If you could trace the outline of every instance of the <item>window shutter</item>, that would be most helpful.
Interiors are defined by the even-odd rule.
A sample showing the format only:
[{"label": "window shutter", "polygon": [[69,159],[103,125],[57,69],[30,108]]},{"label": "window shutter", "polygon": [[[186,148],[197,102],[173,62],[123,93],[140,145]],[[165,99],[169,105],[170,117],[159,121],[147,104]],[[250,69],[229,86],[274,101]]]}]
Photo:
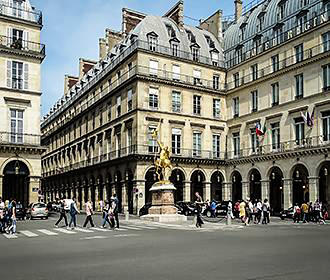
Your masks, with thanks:
[{"label": "window shutter", "polygon": [[8,27],[7,30],[7,47],[10,47],[12,43],[12,39],[13,35],[12,32],[12,28]]},{"label": "window shutter", "polygon": [[28,43],[29,39],[29,32],[27,31],[23,31],[23,48],[25,49],[29,49],[29,41]]},{"label": "window shutter", "polygon": [[29,64],[25,63],[24,66],[24,89],[27,90],[29,89],[29,83],[28,85],[29,75]]},{"label": "window shutter", "polygon": [[10,88],[12,87],[12,62],[8,60],[7,63],[7,87]]}]

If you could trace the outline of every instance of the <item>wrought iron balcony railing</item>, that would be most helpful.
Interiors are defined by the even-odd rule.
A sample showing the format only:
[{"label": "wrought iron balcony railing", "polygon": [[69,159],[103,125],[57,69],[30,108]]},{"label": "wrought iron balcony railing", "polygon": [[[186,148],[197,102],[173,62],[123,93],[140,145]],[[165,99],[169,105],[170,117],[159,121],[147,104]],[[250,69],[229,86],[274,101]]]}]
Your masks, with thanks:
[{"label": "wrought iron balcony railing", "polygon": [[28,134],[20,133],[0,132],[0,144],[12,145],[31,146],[40,146],[41,135]]},{"label": "wrought iron balcony railing", "polygon": [[41,11],[34,9],[35,8],[29,9],[25,9],[17,7],[16,7],[8,2],[9,1],[0,0],[0,15],[12,17],[32,22],[37,24],[42,25],[42,15]]},{"label": "wrought iron balcony railing", "polygon": [[26,52],[31,52],[43,55],[45,55],[45,45],[34,42],[23,40],[19,38],[18,39],[16,38],[4,36],[0,35],[0,47],[8,48],[8,49],[21,51]]},{"label": "wrought iron balcony railing", "polygon": [[258,81],[260,79],[296,64],[304,62],[321,54],[330,52],[330,41],[328,41],[323,43],[306,50],[301,53],[293,55],[282,60],[276,63],[271,63],[267,66],[257,71],[257,74],[251,72],[251,73],[232,81],[227,84],[227,89],[230,90],[234,89],[252,82]]}]

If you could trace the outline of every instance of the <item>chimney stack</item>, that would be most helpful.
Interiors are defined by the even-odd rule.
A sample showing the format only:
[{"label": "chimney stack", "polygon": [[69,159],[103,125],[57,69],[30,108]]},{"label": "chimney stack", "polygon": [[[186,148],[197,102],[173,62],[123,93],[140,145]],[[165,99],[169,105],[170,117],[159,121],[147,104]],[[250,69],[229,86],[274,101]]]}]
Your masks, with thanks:
[{"label": "chimney stack", "polygon": [[235,21],[237,22],[240,17],[242,16],[243,4],[242,0],[235,0]]}]

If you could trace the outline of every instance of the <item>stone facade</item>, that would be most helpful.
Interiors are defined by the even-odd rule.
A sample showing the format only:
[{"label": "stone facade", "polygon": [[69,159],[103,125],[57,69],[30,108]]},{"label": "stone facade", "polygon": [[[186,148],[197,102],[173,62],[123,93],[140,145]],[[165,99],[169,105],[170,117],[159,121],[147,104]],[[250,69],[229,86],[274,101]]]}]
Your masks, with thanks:
[{"label": "stone facade", "polygon": [[[248,10],[238,11],[236,21],[226,25],[226,32],[221,35],[221,12],[217,12],[209,18],[216,18],[215,26],[209,26],[214,22],[206,18],[199,29],[187,26],[164,17],[147,16],[119,42],[116,37],[116,46],[108,51],[106,58],[99,61],[51,110],[42,123],[43,143],[49,148],[43,156],[42,167],[45,180],[43,188],[50,201],[63,195],[77,197],[80,205],[91,197],[96,208],[100,199],[109,199],[112,193],[116,192],[120,199],[122,209],[135,213],[147,202],[151,201],[150,188],[156,179],[153,169],[153,162],[158,151],[156,143],[151,140],[150,135],[154,128],[159,128],[161,141],[172,148],[173,169],[171,179],[176,188],[175,200],[192,201],[196,191],[202,193],[204,199],[229,200],[268,198],[275,212],[306,200],[328,200],[330,195],[329,182],[330,163],[328,159],[330,122],[329,115],[330,60],[328,7],[324,1],[309,1],[306,7],[296,7],[293,0],[281,1],[288,4],[287,15],[288,20],[294,15],[299,19],[308,9],[313,12],[307,18],[316,25],[275,43],[269,38],[264,38],[265,42],[272,41],[272,45],[256,45],[256,50],[248,48],[249,41],[258,40],[271,29],[275,31],[280,25],[290,29],[300,22],[286,24],[285,18],[273,23],[268,18],[281,8],[272,0]],[[257,24],[252,21],[265,16],[265,25],[253,31]],[[250,35],[245,38],[241,36],[240,28]],[[256,126],[260,127],[260,133],[256,136]],[[242,53],[232,54],[242,48]],[[180,14],[183,8],[180,1]],[[238,6],[241,1],[235,1]]]},{"label": "stone facade", "polygon": [[33,8],[28,0],[22,1],[1,1],[0,24],[0,111],[1,118],[0,127],[0,196],[5,200],[15,198],[26,206],[30,203],[38,200],[38,192],[41,188],[41,155],[44,151],[40,144],[40,100],[41,95],[40,80],[40,67],[45,55],[45,46],[40,43],[40,32],[42,28],[42,17],[41,12]]}]

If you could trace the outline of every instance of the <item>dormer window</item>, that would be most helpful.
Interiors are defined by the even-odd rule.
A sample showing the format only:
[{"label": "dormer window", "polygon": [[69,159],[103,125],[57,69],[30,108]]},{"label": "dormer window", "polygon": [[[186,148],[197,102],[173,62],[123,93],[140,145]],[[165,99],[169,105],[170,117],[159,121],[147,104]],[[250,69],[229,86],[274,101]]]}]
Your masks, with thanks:
[{"label": "dormer window", "polygon": [[258,20],[257,31],[259,32],[263,30],[264,26],[265,12],[263,12],[258,15]]},{"label": "dormer window", "polygon": [[196,38],[193,33],[189,30],[186,30],[187,35],[190,42],[192,43],[196,43]]},{"label": "dormer window", "polygon": [[260,35],[256,35],[254,39],[253,40],[253,47],[255,48],[256,52],[257,54],[259,50],[259,48],[262,44],[262,36]]},{"label": "dormer window", "polygon": [[240,45],[236,48],[235,55],[237,64],[241,63],[243,60],[243,47],[244,46]]},{"label": "dormer window", "polygon": [[176,38],[174,38],[170,40],[170,47],[172,56],[177,57],[179,57],[180,56],[179,51],[179,45],[180,41]]},{"label": "dormer window", "polygon": [[212,65],[214,66],[218,66],[219,64],[219,52],[217,50],[213,50],[209,53],[211,54]]},{"label": "dormer window", "polygon": [[241,41],[245,39],[245,35],[247,23],[245,21],[242,25],[241,23],[240,30],[240,39]]},{"label": "dormer window", "polygon": [[152,32],[147,35],[149,48],[150,51],[155,51],[157,50],[158,42],[158,35],[156,33]]},{"label": "dormer window", "polygon": [[309,0],[300,0],[300,7],[302,8],[308,5],[309,5]]},{"label": "dormer window", "polygon": [[286,4],[288,3],[286,3],[287,1],[285,0],[283,0],[279,2],[277,10],[277,19],[279,20],[283,20],[285,16]]},{"label": "dormer window", "polygon": [[191,50],[193,61],[194,61],[198,62],[199,60],[199,53],[200,49],[199,51],[199,46],[195,45],[193,46],[191,46]]},{"label": "dormer window", "polygon": [[169,37],[171,38],[176,37],[176,35],[175,31],[171,25],[166,25],[167,32]]}]

